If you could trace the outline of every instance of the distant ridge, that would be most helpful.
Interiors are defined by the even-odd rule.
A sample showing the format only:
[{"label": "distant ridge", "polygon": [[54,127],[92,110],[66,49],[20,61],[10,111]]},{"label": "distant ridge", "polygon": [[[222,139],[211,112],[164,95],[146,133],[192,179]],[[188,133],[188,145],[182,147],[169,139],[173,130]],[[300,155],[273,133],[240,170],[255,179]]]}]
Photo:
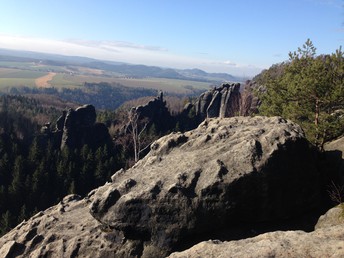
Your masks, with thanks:
[{"label": "distant ridge", "polygon": [[52,64],[59,66],[83,66],[83,67],[100,69],[117,73],[127,77],[140,78],[150,77],[157,78],[162,78],[199,81],[203,82],[218,83],[231,81],[232,82],[240,82],[244,79],[225,73],[208,73],[202,70],[196,68],[194,69],[182,69],[166,68],[155,66],[150,66],[139,64],[131,64],[120,62],[99,60],[87,57],[73,56],[68,56],[28,51],[1,49],[0,47],[0,61],[31,62],[42,62]]}]

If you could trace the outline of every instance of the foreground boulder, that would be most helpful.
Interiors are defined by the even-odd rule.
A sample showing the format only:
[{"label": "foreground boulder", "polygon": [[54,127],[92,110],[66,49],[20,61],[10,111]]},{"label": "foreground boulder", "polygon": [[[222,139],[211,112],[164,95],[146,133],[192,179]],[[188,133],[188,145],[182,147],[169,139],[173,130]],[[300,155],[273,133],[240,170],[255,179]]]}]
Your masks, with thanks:
[{"label": "foreground boulder", "polygon": [[314,232],[308,233],[301,231],[279,231],[263,234],[255,237],[237,241],[223,242],[217,240],[213,240],[202,242],[185,251],[171,254],[169,258],[182,258],[205,257],[209,258],[228,257],[305,257],[344,257],[343,238],[344,240],[344,208],[343,204],[328,211],[324,216],[320,217],[319,221]]},{"label": "foreground boulder", "polygon": [[121,231],[129,239],[139,239],[143,242],[169,252],[196,236],[228,227],[239,222],[257,222],[286,219],[299,215],[316,207],[319,202],[319,174],[314,163],[315,157],[306,140],[300,127],[279,117],[270,118],[260,117],[236,117],[225,119],[211,119],[204,122],[195,130],[183,134],[177,133],[164,137],[152,144],[150,153],[131,169],[113,176],[113,182],[98,189],[94,194],[91,209],[92,215],[104,225],[112,229]]},{"label": "foreground boulder", "polygon": [[69,197],[58,205],[47,210],[19,226],[0,239],[0,254],[19,254],[23,256],[66,256],[123,257],[163,257],[174,251],[191,246],[190,243],[209,239],[209,235],[224,229],[231,232],[236,224],[281,221],[297,217],[318,207],[320,198],[320,175],[316,168],[315,153],[309,146],[300,127],[293,123],[278,117],[236,117],[223,119],[210,119],[205,121],[196,129],[183,134],[176,133],[163,137],[152,144],[150,153],[129,170],[116,172],[111,182],[93,191],[83,200]]}]

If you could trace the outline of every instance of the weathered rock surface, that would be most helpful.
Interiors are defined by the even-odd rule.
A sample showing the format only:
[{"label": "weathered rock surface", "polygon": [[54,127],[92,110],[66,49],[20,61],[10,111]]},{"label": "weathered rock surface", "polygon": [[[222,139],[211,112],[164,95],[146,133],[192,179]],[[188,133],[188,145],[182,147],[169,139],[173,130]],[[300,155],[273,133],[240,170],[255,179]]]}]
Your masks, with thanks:
[{"label": "weathered rock surface", "polygon": [[335,207],[327,212],[325,215],[320,218],[315,231],[308,233],[301,231],[278,231],[264,234],[251,238],[237,241],[223,242],[217,240],[213,240],[202,242],[185,251],[171,254],[169,258],[182,258],[205,257],[209,258],[246,257],[331,257],[344,257],[344,247],[343,243],[344,235],[344,222],[343,207]]},{"label": "weathered rock surface", "polygon": [[203,122],[197,129],[184,133],[174,133],[157,140],[152,146],[150,153],[133,167],[127,171],[121,170],[112,177],[112,182],[92,191],[86,199],[80,200],[74,197],[67,197],[62,203],[43,212],[23,223],[0,239],[0,254],[9,257],[14,254],[20,254],[24,257],[30,256],[67,257],[83,256],[106,257],[163,257],[195,239],[207,240],[210,232],[224,229],[231,231],[232,226],[241,222],[253,223],[257,222],[283,220],[297,216],[319,206],[319,174],[315,166],[315,156],[298,125],[278,117],[271,118],[261,117],[235,117],[223,119],[210,119]]},{"label": "weathered rock surface", "polygon": [[59,145],[62,150],[64,147],[68,147],[71,149],[80,148],[86,144],[92,148],[96,148],[105,144],[110,141],[110,136],[108,130],[104,124],[100,123],[96,123],[96,112],[94,106],[90,105],[86,105],[79,107],[75,110],[69,108],[68,112],[64,112],[62,116],[57,120],[55,134],[60,135]]},{"label": "weathered rock surface", "polygon": [[237,117],[229,119],[211,119],[204,122],[196,129],[184,134],[176,133],[162,138],[152,144],[150,153],[130,170],[113,175],[113,183],[97,189],[91,208],[92,215],[103,224],[111,228],[122,231],[128,239],[140,239],[156,247],[170,251],[196,235],[217,230],[239,221],[255,222],[290,218],[317,206],[319,198],[319,175],[314,163],[315,158],[307,143],[299,126],[278,117],[273,118],[257,117]]},{"label": "weathered rock surface", "polygon": [[[344,205],[343,203],[331,209],[330,210],[320,217],[316,225],[315,224],[315,229],[325,228],[334,226],[342,224],[344,224]],[[343,233],[344,231],[344,227],[343,229]]]},{"label": "weathered rock surface", "polygon": [[234,83],[232,84],[222,84],[221,87],[210,90],[204,93],[200,96],[195,104],[196,110],[196,114],[199,118],[202,122],[205,118],[224,117],[231,117],[239,114],[240,110],[240,101],[241,97],[240,92],[240,83]]},{"label": "weathered rock surface", "polygon": [[92,217],[88,211],[88,199],[81,200],[77,195],[71,195],[64,198],[62,202],[57,205],[35,215],[27,221],[24,221],[13,230],[8,233],[0,239],[0,257],[6,258],[17,257],[107,257],[112,257],[115,248],[119,247],[115,244],[122,241],[120,237],[108,232],[101,224]]},{"label": "weathered rock surface", "polygon": [[[159,92],[158,96],[148,102],[144,105],[137,106],[132,108],[130,112],[138,114],[139,120],[147,120],[143,124],[147,123],[148,127],[147,128],[148,130],[153,123],[157,133],[164,133],[170,130],[174,126],[175,122],[170,113],[166,105],[166,101],[164,101],[163,94],[162,92]],[[126,127],[126,131],[130,127],[130,123]]]},{"label": "weathered rock surface", "polygon": [[240,113],[240,115],[245,116],[250,116],[250,115],[258,113],[258,109],[261,103],[260,99],[256,96],[255,97],[254,90],[258,91],[262,90],[262,87],[258,85],[255,81],[246,81],[243,91],[241,94]]}]

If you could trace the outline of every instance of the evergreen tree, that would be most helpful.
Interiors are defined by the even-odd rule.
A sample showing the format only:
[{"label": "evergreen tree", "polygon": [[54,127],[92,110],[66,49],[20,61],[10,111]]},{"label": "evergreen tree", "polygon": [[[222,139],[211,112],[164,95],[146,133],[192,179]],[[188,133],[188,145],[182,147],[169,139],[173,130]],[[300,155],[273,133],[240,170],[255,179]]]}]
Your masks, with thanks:
[{"label": "evergreen tree", "polygon": [[259,111],[265,115],[280,115],[295,121],[303,127],[309,140],[321,149],[325,142],[337,136],[343,132],[344,118],[343,114],[344,102],[344,85],[343,81],[344,59],[341,49],[337,50],[335,54],[316,56],[316,49],[309,39],[303,46],[294,52],[289,54],[290,57],[289,62],[282,64],[283,68],[281,73],[278,74],[266,72],[262,77],[263,84],[266,88],[265,92],[261,93],[262,104]]},{"label": "evergreen tree", "polygon": [[0,235],[2,235],[9,231],[12,228],[13,224],[12,216],[10,211],[8,209],[6,212],[2,214],[0,222]]}]

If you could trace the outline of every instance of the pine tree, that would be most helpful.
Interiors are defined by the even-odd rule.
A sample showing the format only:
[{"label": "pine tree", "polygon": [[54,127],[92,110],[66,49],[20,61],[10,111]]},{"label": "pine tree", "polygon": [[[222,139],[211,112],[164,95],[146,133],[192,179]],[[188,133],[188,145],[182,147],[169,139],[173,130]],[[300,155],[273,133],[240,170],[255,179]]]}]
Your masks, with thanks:
[{"label": "pine tree", "polygon": [[286,118],[293,120],[301,125],[305,131],[308,139],[321,149],[325,142],[337,136],[343,131],[344,119],[343,114],[336,115],[336,112],[341,113],[344,107],[344,86],[343,81],[344,59],[341,49],[337,50],[335,54],[316,56],[316,49],[309,39],[305,44],[295,52],[289,54],[290,57],[289,62],[282,64],[283,68],[282,72],[276,75],[273,71],[264,73],[261,79],[267,90],[260,95],[262,102],[260,109],[261,114],[268,115],[280,115]]}]

